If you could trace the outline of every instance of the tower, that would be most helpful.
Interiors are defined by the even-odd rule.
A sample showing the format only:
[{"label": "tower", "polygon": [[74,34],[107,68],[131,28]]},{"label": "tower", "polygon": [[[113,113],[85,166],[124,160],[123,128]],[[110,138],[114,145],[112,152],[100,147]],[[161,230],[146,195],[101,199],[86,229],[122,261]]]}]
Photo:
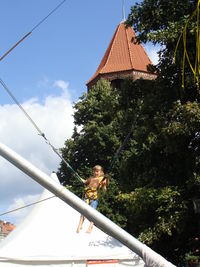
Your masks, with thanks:
[{"label": "tower", "polygon": [[121,80],[128,78],[135,80],[139,78],[147,79],[151,80],[157,77],[157,73],[152,73],[148,70],[148,66],[152,64],[142,45],[132,41],[137,37],[132,27],[126,27],[125,23],[123,18],[123,21],[118,25],[116,30],[104,55],[95,73],[87,83],[88,90],[100,79],[105,79],[109,80],[114,87],[120,87]]}]

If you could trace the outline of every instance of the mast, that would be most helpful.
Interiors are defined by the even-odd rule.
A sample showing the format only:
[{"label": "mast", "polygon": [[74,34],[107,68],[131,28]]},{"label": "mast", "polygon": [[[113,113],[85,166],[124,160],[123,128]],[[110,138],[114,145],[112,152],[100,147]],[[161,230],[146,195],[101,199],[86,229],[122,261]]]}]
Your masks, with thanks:
[{"label": "mast", "polygon": [[124,1],[125,0],[123,0],[122,7],[122,22],[125,22],[125,8],[124,3],[125,5]]}]

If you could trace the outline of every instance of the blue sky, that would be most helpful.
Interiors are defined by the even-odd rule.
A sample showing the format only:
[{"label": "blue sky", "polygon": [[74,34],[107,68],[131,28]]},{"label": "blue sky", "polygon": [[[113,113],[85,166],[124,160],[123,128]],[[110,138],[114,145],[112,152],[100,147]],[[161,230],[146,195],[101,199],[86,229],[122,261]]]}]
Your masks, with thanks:
[{"label": "blue sky", "polygon": [[[73,100],[77,100],[86,90],[86,83],[95,72],[117,26],[122,19],[122,0],[103,0],[99,1],[89,0],[82,1],[74,0],[66,0],[62,6],[58,9],[37,28],[20,44],[8,55],[0,62],[0,76],[19,100],[23,101],[33,97],[39,97],[42,101],[48,94],[57,94],[56,88],[51,86],[53,80],[64,80],[68,82],[70,87],[70,93]],[[0,34],[1,38],[0,51],[0,57],[27,33],[62,1],[60,0],[28,0],[20,0],[16,1],[10,0],[1,0]],[[125,0],[125,14],[127,17],[131,6],[137,1],[129,0]],[[0,89],[0,103],[6,103],[10,102],[9,97]]]},{"label": "blue sky", "polygon": [[[122,0],[103,0],[99,1],[91,0],[80,1],[76,0],[66,0],[62,6],[37,28],[31,34],[0,62],[0,77],[5,83],[20,103],[55,147],[63,147],[65,140],[71,136],[73,129],[73,103],[79,99],[83,93],[87,92],[86,83],[95,72],[113,35],[116,28],[122,19]],[[0,141],[27,159],[43,171],[48,174],[53,170],[57,170],[60,160],[46,144],[0,84]],[[5,53],[57,6],[62,0],[20,0],[16,1],[10,0],[1,0],[0,33],[1,38],[0,47],[0,58]],[[0,214],[31,202],[37,200],[43,188],[0,157]],[[27,211],[19,212],[0,217],[0,220],[5,220],[18,224],[24,217]],[[157,48],[149,44],[145,48],[147,53],[153,62],[157,62]],[[137,1],[125,0],[125,15],[127,16],[131,7]]]}]

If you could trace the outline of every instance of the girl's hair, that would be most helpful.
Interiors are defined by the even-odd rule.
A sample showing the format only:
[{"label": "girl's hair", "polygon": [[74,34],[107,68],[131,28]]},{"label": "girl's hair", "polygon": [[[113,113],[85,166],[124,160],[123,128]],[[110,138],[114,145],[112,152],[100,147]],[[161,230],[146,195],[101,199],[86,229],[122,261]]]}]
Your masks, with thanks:
[{"label": "girl's hair", "polygon": [[93,169],[94,171],[97,170],[101,170],[101,174],[104,175],[104,171],[102,166],[98,165],[95,165]]}]

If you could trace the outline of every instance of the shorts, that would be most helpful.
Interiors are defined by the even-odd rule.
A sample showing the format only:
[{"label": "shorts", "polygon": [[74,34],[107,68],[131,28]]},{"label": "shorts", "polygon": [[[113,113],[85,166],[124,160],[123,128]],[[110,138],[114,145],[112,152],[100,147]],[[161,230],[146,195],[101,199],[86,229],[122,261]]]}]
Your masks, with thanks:
[{"label": "shorts", "polygon": [[[89,204],[92,208],[97,209],[98,203],[98,199],[94,199],[96,200],[90,200],[90,203]],[[87,199],[85,199],[84,200],[87,204]]]}]

